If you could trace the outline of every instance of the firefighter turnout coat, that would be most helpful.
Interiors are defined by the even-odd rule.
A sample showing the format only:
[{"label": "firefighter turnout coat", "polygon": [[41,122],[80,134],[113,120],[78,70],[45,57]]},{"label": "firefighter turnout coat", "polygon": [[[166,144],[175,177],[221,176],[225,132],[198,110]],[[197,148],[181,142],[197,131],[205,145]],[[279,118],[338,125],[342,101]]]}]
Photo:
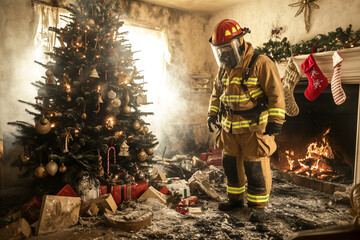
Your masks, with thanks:
[{"label": "firefighter turnout coat", "polygon": [[[245,46],[241,61],[232,69],[219,69],[217,76],[214,81],[213,89],[210,101],[208,115],[215,116],[221,111],[221,134],[217,141],[217,146],[223,149],[223,165],[225,173],[227,177],[227,192],[229,199],[236,200],[244,199],[245,195],[245,184],[248,183],[247,190],[248,207],[263,207],[267,205],[271,186],[271,176],[269,158],[272,153],[276,150],[276,145],[274,136],[264,135],[267,122],[272,122],[282,124],[285,122],[285,101],[283,88],[278,71],[274,62],[264,55],[259,55],[252,67],[248,80],[244,82],[249,90],[245,92],[241,84],[245,69],[249,64],[254,53],[253,47],[250,43],[244,42]],[[253,109],[258,103],[265,98],[267,102],[267,108],[260,112],[254,111],[250,116],[235,113]]]}]

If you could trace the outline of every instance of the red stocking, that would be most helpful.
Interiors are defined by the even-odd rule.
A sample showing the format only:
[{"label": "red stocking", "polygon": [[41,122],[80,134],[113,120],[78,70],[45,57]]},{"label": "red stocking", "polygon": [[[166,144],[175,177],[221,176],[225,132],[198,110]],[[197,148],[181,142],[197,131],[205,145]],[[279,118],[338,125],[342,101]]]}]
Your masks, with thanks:
[{"label": "red stocking", "polygon": [[308,78],[309,84],[304,94],[306,98],[312,101],[316,99],[328,85],[328,81],[319,68],[313,56],[313,54],[316,48],[316,43],[311,54],[304,61],[301,65],[301,68]]}]

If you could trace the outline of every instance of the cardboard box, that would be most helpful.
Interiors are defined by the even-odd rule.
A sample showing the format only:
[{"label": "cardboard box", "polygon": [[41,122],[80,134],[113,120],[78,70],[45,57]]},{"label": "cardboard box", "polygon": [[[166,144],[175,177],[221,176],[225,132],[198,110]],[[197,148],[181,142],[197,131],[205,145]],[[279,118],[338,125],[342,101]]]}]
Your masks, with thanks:
[{"label": "cardboard box", "polygon": [[1,229],[0,230],[0,236],[2,240],[8,240],[23,239],[27,238],[31,236],[31,229],[29,224],[25,218],[21,218],[21,219],[6,226]]},{"label": "cardboard box", "polygon": [[188,213],[191,214],[202,214],[202,212],[201,207],[189,207],[188,209]]},{"label": "cardboard box", "polygon": [[42,200],[40,215],[39,220],[39,226],[37,230],[37,235],[49,233],[65,229],[77,224],[79,219],[79,215],[81,202],[81,198],[79,197],[56,196],[52,195],[45,195]]},{"label": "cardboard box", "polygon": [[147,200],[149,198],[154,198],[160,201],[161,203],[166,204],[166,196],[162,193],[155,189],[154,187],[150,186],[140,197],[138,200],[141,202]]},{"label": "cardboard box", "polygon": [[111,211],[111,212],[115,213],[117,209],[117,205],[114,199],[110,193],[103,195],[99,197],[92,201],[98,206],[101,211],[105,213],[106,211],[106,209]]}]

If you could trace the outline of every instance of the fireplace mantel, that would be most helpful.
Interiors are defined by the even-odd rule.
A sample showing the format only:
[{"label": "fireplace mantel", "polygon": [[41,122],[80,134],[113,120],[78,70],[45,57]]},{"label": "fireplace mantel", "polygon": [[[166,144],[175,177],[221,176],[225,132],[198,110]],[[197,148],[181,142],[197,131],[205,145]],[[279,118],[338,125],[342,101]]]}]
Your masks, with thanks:
[{"label": "fireplace mantel", "polygon": [[[350,48],[339,50],[340,55],[345,59],[342,64],[341,73],[342,84],[360,84],[360,47],[353,47],[355,48]],[[332,78],[333,72],[333,62],[332,58],[334,51],[327,51],[329,52],[314,53],[313,55],[319,67],[322,72],[327,78],[330,84]],[[294,56],[294,60],[299,68],[302,75],[302,78],[306,78],[306,75],[302,72],[300,67],[302,63],[310,54],[305,54],[307,55],[302,55]],[[281,78],[284,75],[287,62],[283,62],[277,63],[277,65]]]},{"label": "fireplace mantel", "polygon": [[[353,47],[355,48],[350,48],[339,50],[340,55],[344,58],[341,69],[341,78],[342,84],[360,84],[360,47]],[[332,56],[335,51],[327,51],[329,52],[313,53],[314,57],[319,67],[322,72],[327,78],[330,84],[332,79],[333,71],[333,63]],[[353,130],[357,132],[356,133],[356,146],[355,159],[354,180],[354,184],[360,183],[360,86],[358,86],[359,92],[358,105],[357,114],[358,112],[357,123],[357,127]],[[306,79],[306,75],[303,72],[300,67],[302,63],[309,55],[309,54],[304,55],[294,56],[294,60],[298,67],[302,75],[301,77]],[[287,62],[283,62],[277,63],[277,67],[279,71],[281,77],[283,77],[286,68]]]}]

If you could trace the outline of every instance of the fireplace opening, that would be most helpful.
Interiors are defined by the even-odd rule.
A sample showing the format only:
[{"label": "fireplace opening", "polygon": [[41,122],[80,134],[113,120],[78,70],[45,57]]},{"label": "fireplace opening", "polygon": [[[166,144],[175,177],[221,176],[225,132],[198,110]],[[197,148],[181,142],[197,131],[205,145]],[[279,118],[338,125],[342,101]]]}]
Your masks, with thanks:
[{"label": "fireplace opening", "polygon": [[278,149],[273,155],[271,161],[272,168],[278,170],[289,173],[297,174],[323,181],[349,185],[353,184],[356,145],[357,113],[358,109],[359,85],[342,85],[346,95],[346,101],[340,105],[335,104],[333,98],[330,85],[326,88],[316,100],[310,101],[304,97],[304,92],[308,85],[306,81],[300,81],[294,91],[294,96],[300,110],[299,114],[294,117],[286,116],[286,121],[283,127],[282,133],[275,138],[278,145]]}]

